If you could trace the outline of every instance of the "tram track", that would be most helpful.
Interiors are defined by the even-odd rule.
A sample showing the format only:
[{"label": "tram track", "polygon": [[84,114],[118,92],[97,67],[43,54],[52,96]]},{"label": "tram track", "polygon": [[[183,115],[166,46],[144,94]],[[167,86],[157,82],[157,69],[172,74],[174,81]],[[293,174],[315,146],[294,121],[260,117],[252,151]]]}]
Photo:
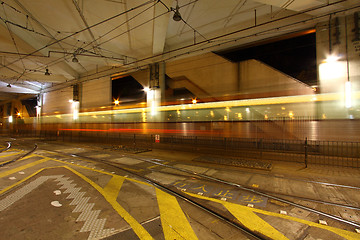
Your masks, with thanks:
[{"label": "tram track", "polygon": [[[360,224],[352,221],[347,220],[337,216],[333,215],[311,208],[291,201],[280,197],[274,196],[272,192],[272,194],[262,191],[257,190],[252,188],[242,186],[242,185],[224,180],[193,171],[190,171],[186,169],[183,169],[152,161],[139,158],[134,158],[140,160],[141,160],[164,167],[171,168],[180,171],[215,182],[238,188],[242,190],[275,200],[305,210],[340,222],[359,228]],[[331,203],[318,200],[311,200],[320,203],[327,204],[331,204]],[[348,208],[352,206],[342,205]],[[334,202],[332,205],[336,205]],[[339,203],[337,206],[341,206]],[[293,197],[295,196],[290,196]],[[306,199],[309,200],[311,199]]]},{"label": "tram track", "polygon": [[[360,207],[356,206],[352,206],[350,205],[337,203],[331,202],[326,201],[317,199],[309,198],[293,195],[282,193],[271,191],[265,190],[261,190],[257,189],[256,191],[260,191],[267,194],[271,194],[272,195],[285,197],[298,199],[302,201],[305,201],[317,203],[328,205],[355,210],[360,212]],[[174,175],[182,177],[186,176],[184,175],[172,173]],[[161,171],[156,171],[158,172],[162,172],[164,171],[159,170]],[[167,172],[163,172],[165,173],[167,173]],[[356,189],[358,188],[353,188]]]},{"label": "tram track", "polygon": [[6,148],[0,149],[0,153],[8,150],[11,148],[11,142],[7,142],[8,146]]},{"label": "tram track", "polygon": [[[245,191],[254,194],[278,201],[307,211],[318,215],[324,217],[349,225],[352,227],[360,228],[360,224],[356,222],[344,219],[340,217],[317,210],[292,201],[284,198],[283,197],[288,197],[297,198],[304,201],[310,201],[318,203],[336,206],[356,210],[360,210],[358,207],[328,202],[313,199],[305,198],[294,196],[281,194],[272,192],[268,192],[262,191],[248,187],[243,186],[237,183],[230,182],[225,180],[209,176],[204,174],[189,170],[176,167],[151,160],[137,157],[132,155],[132,158],[159,166],[179,171],[195,177],[196,178],[202,180],[206,180],[212,182],[219,183],[234,187]],[[87,156],[83,156],[78,154],[68,154],[56,151],[50,150],[45,150],[68,156],[80,158],[88,160],[95,162],[102,163],[119,169],[128,173],[130,173],[138,177],[142,178],[148,182],[154,182],[153,186],[158,185],[170,190],[168,192],[174,192],[184,197],[183,195],[151,179],[145,177],[134,171],[129,170],[129,168],[124,166],[119,163],[110,162],[109,160],[105,160],[93,158]],[[154,172],[160,172],[153,169],[148,169],[149,171]],[[274,195],[280,195],[281,197]]]},{"label": "tram track", "polygon": [[[26,157],[27,156],[34,152],[37,148],[38,147],[36,143],[35,142],[34,148],[29,151],[24,154],[20,155],[13,159],[2,163],[1,162],[0,167],[3,167],[19,160]],[[11,142],[8,142],[8,148],[6,148],[6,150],[10,149],[11,145]]]},{"label": "tram track", "polygon": [[239,230],[245,234],[251,239],[258,240],[265,240],[269,237],[264,236],[260,233],[256,231],[252,231],[248,229],[240,224],[235,220],[225,216],[206,206],[195,201],[188,196],[184,194],[180,191],[179,192],[172,189],[159,182],[144,176],[134,171],[132,171],[127,168],[121,166],[121,164],[105,161],[100,159],[96,159],[89,157],[83,156],[76,154],[67,154],[52,150],[45,149],[47,151],[55,153],[72,157],[80,158],[88,160],[95,162],[99,162],[115,168],[125,172],[145,181],[153,186],[170,194],[171,195],[181,199],[190,204],[202,210],[220,220]]}]

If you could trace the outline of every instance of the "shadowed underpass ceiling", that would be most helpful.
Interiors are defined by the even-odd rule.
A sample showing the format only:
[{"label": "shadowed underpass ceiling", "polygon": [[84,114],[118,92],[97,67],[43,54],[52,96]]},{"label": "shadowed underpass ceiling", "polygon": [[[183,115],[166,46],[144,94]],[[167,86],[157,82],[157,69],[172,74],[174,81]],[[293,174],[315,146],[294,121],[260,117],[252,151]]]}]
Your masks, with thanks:
[{"label": "shadowed underpass ceiling", "polygon": [[[150,0],[32,0],[4,0],[0,3],[0,102],[19,97],[19,94],[36,94],[68,86],[77,82],[88,81],[117,73],[128,73],[142,69],[154,62],[171,60],[212,51],[218,51],[237,46],[314,27],[319,22],[327,21],[330,14],[341,14],[359,10],[360,3],[356,0],[230,0],[223,1],[215,0]],[[179,21],[172,20],[176,10],[181,14]]]}]

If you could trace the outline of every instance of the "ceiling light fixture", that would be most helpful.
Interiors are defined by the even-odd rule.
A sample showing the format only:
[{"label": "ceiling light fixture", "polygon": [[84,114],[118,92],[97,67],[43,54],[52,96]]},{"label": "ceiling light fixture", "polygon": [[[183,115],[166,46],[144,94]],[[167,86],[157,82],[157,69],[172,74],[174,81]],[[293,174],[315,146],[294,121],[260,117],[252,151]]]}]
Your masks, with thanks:
[{"label": "ceiling light fixture", "polygon": [[177,3],[173,17],[173,20],[176,21],[181,21],[182,18],[180,13],[179,10],[178,0]]},{"label": "ceiling light fixture", "polygon": [[46,67],[45,74],[45,75],[49,76],[50,74],[48,69]]},{"label": "ceiling light fixture", "polygon": [[74,53],[73,55],[72,62],[77,63],[80,61],[76,58],[76,54]]}]

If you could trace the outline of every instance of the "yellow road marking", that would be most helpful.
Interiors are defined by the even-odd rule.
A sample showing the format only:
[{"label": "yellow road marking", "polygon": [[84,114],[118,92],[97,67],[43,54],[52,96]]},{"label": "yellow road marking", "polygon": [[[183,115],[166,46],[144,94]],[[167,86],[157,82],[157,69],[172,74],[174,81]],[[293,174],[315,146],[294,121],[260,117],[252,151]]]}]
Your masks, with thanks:
[{"label": "yellow road marking", "polygon": [[[65,161],[52,158],[50,158],[48,159],[57,162],[61,162],[59,163],[70,165],[76,167],[82,168],[93,171],[108,175],[113,176],[119,176],[115,174],[114,174],[104,171],[96,169],[92,169],[92,168],[67,162]],[[148,186],[154,186],[148,183],[144,182],[134,179],[126,177],[123,177],[124,179],[141,184]],[[131,170],[132,171],[134,169],[128,169],[127,167],[127,170]]]},{"label": "yellow road marking", "polygon": [[47,161],[51,159],[48,158],[46,157],[42,159],[25,165],[21,166],[18,167],[4,172],[0,173],[0,178],[7,176],[22,170],[32,167],[36,165]]},{"label": "yellow road marking", "polygon": [[125,178],[120,176],[116,176],[118,175],[114,176],[113,176],[104,188],[104,192],[111,198],[115,200],[116,200],[119,192],[121,188]]},{"label": "yellow road marking", "polygon": [[94,182],[82,174],[73,169],[66,166],[64,166],[64,167],[80,177],[87,182],[93,187],[101,194],[104,196],[104,197],[118,213],[132,228],[139,238],[142,239],[146,240],[153,239],[151,235],[147,232],[141,224],[136,221],[116,200],[116,198],[114,198],[112,193],[107,192],[102,188]]},{"label": "yellow road marking", "polygon": [[[15,161],[21,161],[25,160],[34,156],[32,153],[31,155],[29,155]],[[7,160],[9,161],[0,162],[0,164],[5,164],[14,160]],[[43,157],[42,155],[41,157]]]},{"label": "yellow road marking", "polygon": [[[146,168],[151,169],[156,167],[159,167],[161,165],[154,165]],[[165,164],[164,165],[169,163],[170,162],[165,162],[161,164]]]},{"label": "yellow road marking", "polygon": [[[277,217],[297,222],[308,225],[308,226],[315,227],[330,231],[349,240],[359,240],[359,234],[337,228],[324,225],[323,225],[309,221],[290,216],[277,213],[269,212],[264,210],[253,208],[249,208],[251,209],[251,211],[263,214],[265,215]],[[232,205],[231,208],[244,208],[248,209],[249,207],[244,206],[235,204],[234,203],[226,202],[220,200],[202,196],[195,194],[187,192],[185,193],[188,194],[188,195],[199,198],[215,202],[222,204],[226,207]]]},{"label": "yellow road marking", "polygon": [[4,189],[0,191],[0,195],[13,188],[29,179],[36,175],[42,171],[46,169],[56,168],[58,167],[45,167],[47,168],[43,168],[39,170],[25,178],[8,187],[7,187]]},{"label": "yellow road marking", "polygon": [[[96,161],[88,159],[83,158],[83,157],[80,156],[75,159],[78,160],[84,161],[90,163],[95,163],[93,162],[97,163]],[[144,170],[142,169],[135,169],[123,167],[123,169],[130,171],[137,172],[141,172]],[[58,153],[47,152],[54,155],[59,155],[65,157],[69,157],[69,156],[64,154]],[[112,174],[111,174],[101,171],[89,168],[91,170],[95,170],[95,171],[110,175],[114,175]],[[60,161],[65,163],[67,163],[62,160],[51,158],[52,160],[56,161]],[[80,165],[73,164],[71,165],[78,166],[82,166]],[[82,167],[84,167],[83,165]]]},{"label": "yellow road marking", "polygon": [[20,154],[24,151],[19,151],[17,152],[13,152],[5,155],[1,155],[0,158],[2,158],[16,155]]},{"label": "yellow road marking", "polygon": [[221,203],[246,227],[252,231],[257,231],[261,233],[266,236],[270,237],[271,239],[284,240],[289,240],[286,237],[269,224],[258,216],[252,211],[254,209],[251,209],[243,207],[239,207],[239,205],[230,204],[226,202]]},{"label": "yellow road marking", "polygon": [[155,187],[160,213],[161,221],[165,238],[170,240],[177,239],[188,239],[186,240],[194,239],[198,239],[190,225],[184,213],[178,203],[175,197],[160,190]]},{"label": "yellow road marking", "polygon": [[129,171],[140,172],[145,171],[142,169],[134,169],[123,167],[122,168]]},{"label": "yellow road marking", "polygon": [[[330,231],[347,239],[351,240],[355,240],[359,239],[359,235],[348,231],[316,223],[282,214],[274,213],[254,208],[250,208],[252,212],[257,212],[266,215],[273,216],[294,221],[305,224],[310,226],[319,228],[324,229]],[[134,182],[149,186],[153,185],[141,181],[129,178],[121,177],[117,175],[102,171],[79,165],[69,163],[59,160],[39,155],[37,155],[44,158],[40,160],[18,167],[17,168],[0,173],[0,178],[10,175],[14,173],[47,161],[50,160],[63,163],[77,167],[84,168],[89,170],[94,171],[108,175],[115,176]],[[129,215],[129,221],[136,221],[121,206],[114,199],[114,192],[110,192],[105,189],[103,189],[94,183],[100,190],[97,189],[107,200],[114,208],[119,214]],[[204,199],[222,204],[226,207],[230,206],[231,210],[228,211],[234,211],[233,208],[245,208],[249,211],[245,206],[235,204],[227,202],[190,193],[186,193],[190,195],[199,198]],[[0,194],[14,187],[32,176],[36,175],[39,171],[37,172],[19,182],[18,182],[11,186],[1,190]],[[146,235],[142,235],[142,230],[138,230],[139,234],[137,233],[139,237],[142,236],[150,236],[144,228],[145,234]],[[64,166],[66,168],[76,172],[76,171],[68,167]],[[116,186],[120,189],[121,185]],[[115,181],[115,179],[111,179],[110,181]],[[143,227],[136,222],[141,228]]]}]

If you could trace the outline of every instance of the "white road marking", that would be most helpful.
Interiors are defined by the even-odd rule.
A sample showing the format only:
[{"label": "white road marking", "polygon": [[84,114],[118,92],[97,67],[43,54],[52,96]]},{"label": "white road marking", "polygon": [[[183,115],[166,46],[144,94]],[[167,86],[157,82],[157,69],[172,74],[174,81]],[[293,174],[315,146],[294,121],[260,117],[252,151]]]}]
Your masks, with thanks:
[{"label": "white road marking", "polygon": [[60,195],[61,193],[61,191],[60,190],[56,190],[52,192],[56,195]]},{"label": "white road marking", "polygon": [[59,201],[52,201],[51,204],[52,206],[57,207],[61,207],[62,205],[63,204],[59,203]]}]

